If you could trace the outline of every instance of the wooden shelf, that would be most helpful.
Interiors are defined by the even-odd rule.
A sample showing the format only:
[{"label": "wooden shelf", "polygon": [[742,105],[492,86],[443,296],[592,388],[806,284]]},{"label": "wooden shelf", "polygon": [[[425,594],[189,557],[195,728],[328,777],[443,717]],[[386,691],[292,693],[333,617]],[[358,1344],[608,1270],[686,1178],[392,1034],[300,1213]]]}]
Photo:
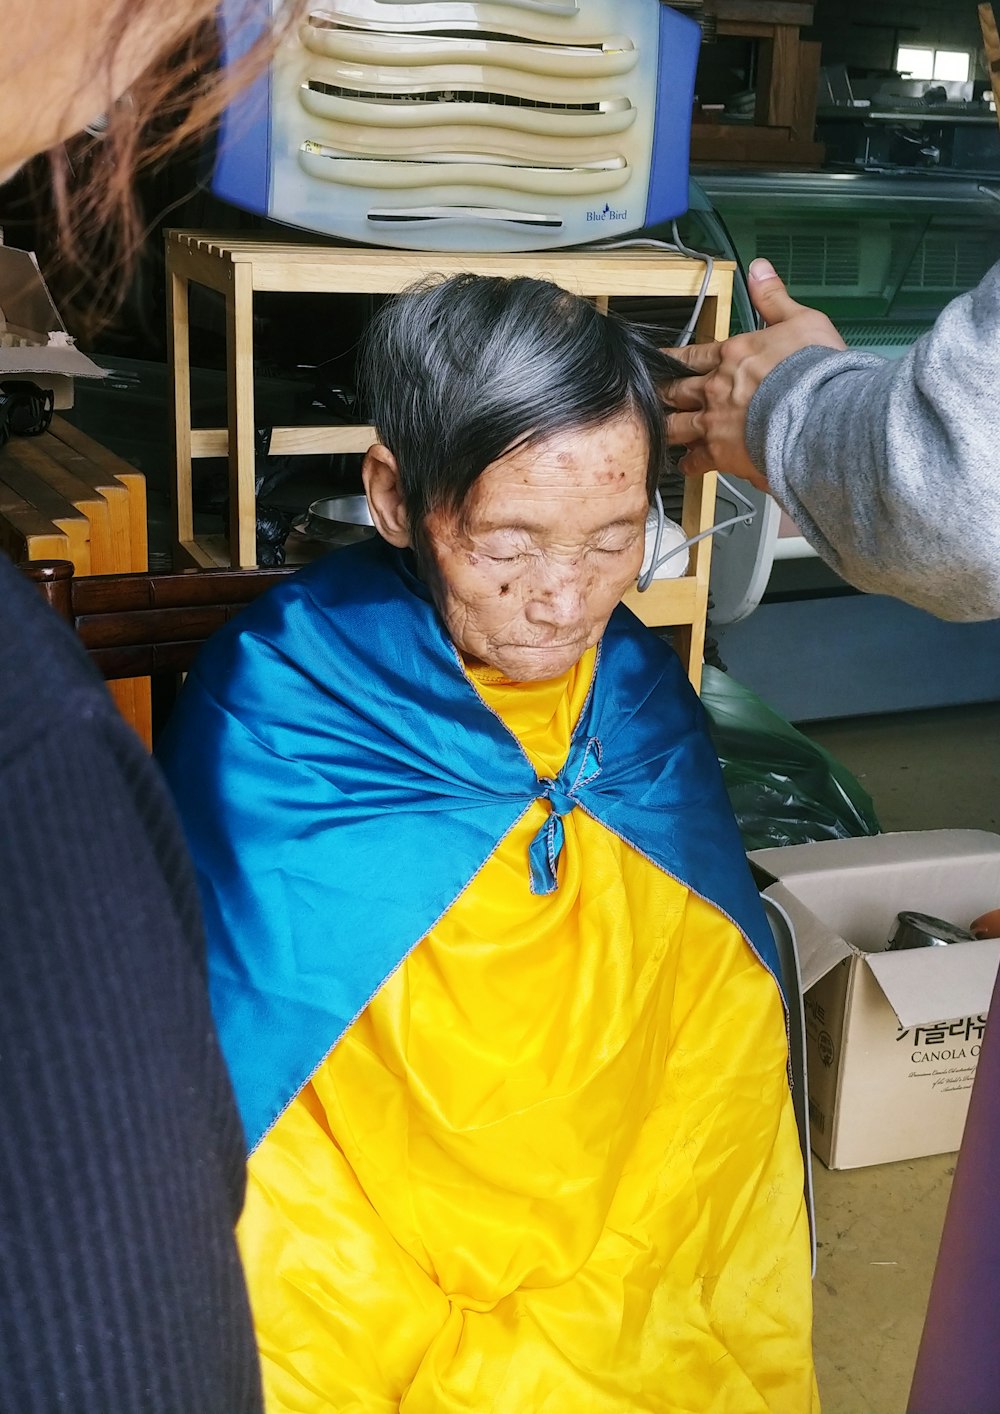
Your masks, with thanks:
[{"label": "wooden shelf", "polygon": [[[175,541],[178,568],[252,567],[256,563],[255,440],[253,368],[253,298],[261,291],[339,294],[396,293],[427,277],[469,272],[510,278],[525,274],[548,279],[605,307],[612,297],[696,298],[702,286],[704,267],[698,260],[661,250],[568,251],[522,254],[431,253],[315,243],[304,239],[279,242],[173,230],[167,234],[170,351],[175,435]],[[228,427],[196,429],[191,424],[188,300],[190,283],[204,285],[223,295],[226,306],[228,389]],[[712,541],[707,538],[692,548],[688,572],[682,579],[656,581],[645,594],[631,592],[624,601],[647,625],[677,627],[676,642],[692,682],[700,686]],[[192,461],[205,457],[229,458],[230,536],[195,536],[192,497]],[[279,455],[364,452],[374,439],[373,428],[342,426],[275,427],[269,449]],[[695,334],[701,340],[729,334],[734,263],[717,260]],[[709,528],[714,520],[715,478],[710,476],[686,482],[682,522],[689,536]]]},{"label": "wooden shelf", "polygon": [[693,122],[691,138],[692,163],[730,163],[741,166],[822,166],[824,148],[814,140],[821,53],[820,43],[801,39],[800,29],[812,26],[814,5],[784,0],[710,0],[707,7],[720,37],[739,37],[755,41],[760,59],[753,124]]},{"label": "wooden shelf", "polygon": [[[271,432],[269,451],[275,455],[306,455],[365,452],[375,440],[374,428],[367,426],[340,426],[325,426],[275,427]],[[212,457],[228,457],[229,433],[227,428],[191,429],[191,454],[193,458]]]},{"label": "wooden shelf", "polygon": [[[193,232],[169,231],[166,236],[168,265],[187,272],[187,278],[226,294],[244,270],[252,291],[319,293],[395,293],[430,275],[448,276],[466,272],[510,278],[527,274],[552,281],[583,296],[697,296],[701,286],[703,268],[699,261],[659,250],[570,250],[508,254],[429,252],[299,242],[278,243]],[[732,265],[719,261],[710,294],[717,294],[731,284]],[[650,291],[650,278],[655,280],[655,291]]]}]

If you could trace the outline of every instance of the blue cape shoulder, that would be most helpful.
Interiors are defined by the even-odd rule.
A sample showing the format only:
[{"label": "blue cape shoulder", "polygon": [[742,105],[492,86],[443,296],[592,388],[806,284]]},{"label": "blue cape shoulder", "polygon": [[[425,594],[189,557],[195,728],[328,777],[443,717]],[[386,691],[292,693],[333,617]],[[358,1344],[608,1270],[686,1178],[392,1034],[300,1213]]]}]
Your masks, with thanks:
[{"label": "blue cape shoulder", "polygon": [[534,890],[556,888],[562,816],[579,807],[730,918],[771,973],[778,975],[773,940],[753,884],[698,701],[675,655],[622,607],[615,611],[603,638],[590,696],[576,728],[567,764],[556,780],[540,780],[517,741],[478,696],[425,591],[400,554],[376,540],[327,555],[254,603],[206,645],[176,706],[157,752],[176,798],[198,872],[206,923],[212,1003],[251,1148],[255,1146],[394,969],[441,918],[535,799],[547,798],[551,812],[524,865]]}]

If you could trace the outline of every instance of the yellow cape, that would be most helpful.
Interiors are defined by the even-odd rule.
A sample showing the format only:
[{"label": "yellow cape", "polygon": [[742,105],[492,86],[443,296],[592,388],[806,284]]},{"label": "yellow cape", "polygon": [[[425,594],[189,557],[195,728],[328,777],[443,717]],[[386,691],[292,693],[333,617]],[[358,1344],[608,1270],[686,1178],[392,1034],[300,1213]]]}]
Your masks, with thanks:
[{"label": "yellow cape", "polygon": [[[778,989],[731,923],[578,809],[568,816],[558,891],[542,898],[528,891],[527,848],[547,809],[537,801],[444,918],[388,981],[254,1153],[240,1237],[260,1344],[269,1414],[472,1414],[759,1414],[811,1414],[818,1409],[811,1355],[811,1290],[801,1162],[786,1076],[786,1038]],[[541,776],[558,774],[595,665],[593,651],[558,681],[514,685],[483,668],[471,674],[484,699],[518,737]]]}]

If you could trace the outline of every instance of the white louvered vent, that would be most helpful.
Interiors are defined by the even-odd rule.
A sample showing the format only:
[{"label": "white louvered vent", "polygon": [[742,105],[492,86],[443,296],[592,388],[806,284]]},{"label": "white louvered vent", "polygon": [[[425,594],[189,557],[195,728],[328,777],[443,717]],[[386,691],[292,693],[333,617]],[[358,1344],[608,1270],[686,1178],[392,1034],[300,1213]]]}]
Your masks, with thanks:
[{"label": "white louvered vent", "polygon": [[[616,221],[622,227],[646,206],[657,78],[657,30],[660,6],[645,0],[503,0],[482,4],[415,0],[332,0],[309,11],[275,67],[282,94],[275,130],[278,180],[290,185],[274,199],[275,209],[295,209],[305,225],[310,211],[334,199],[372,227],[374,240],[395,223],[427,222],[457,214],[539,227],[561,227],[571,218],[597,239]],[[295,170],[311,184],[306,194],[291,190]]]},{"label": "white louvered vent", "polygon": [[378,19],[362,0],[344,0],[344,4],[311,12],[299,31],[308,67],[299,92],[304,112],[314,121],[314,135],[303,142],[300,161],[311,176],[356,186],[402,191],[431,186],[462,188],[484,201],[499,188],[537,201],[548,196],[608,194],[628,182],[629,163],[622,137],[635,120],[635,110],[621,83],[636,65],[635,44],[626,36],[596,32],[560,37],[559,27],[576,8],[552,15],[515,6],[490,6],[510,13],[501,30],[491,15],[478,24],[456,18],[419,19],[419,6],[400,6],[401,22],[391,27],[382,2]]}]

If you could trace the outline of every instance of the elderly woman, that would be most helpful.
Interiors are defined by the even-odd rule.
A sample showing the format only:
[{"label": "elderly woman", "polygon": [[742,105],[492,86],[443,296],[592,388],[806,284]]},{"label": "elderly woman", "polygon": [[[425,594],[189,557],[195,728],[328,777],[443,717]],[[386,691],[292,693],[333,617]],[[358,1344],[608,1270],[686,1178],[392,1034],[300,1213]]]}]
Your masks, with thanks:
[{"label": "elderly woman", "polygon": [[378,540],[327,555],[246,611],[200,658],[162,748],[199,870],[209,933],[215,1009],[251,1143],[249,1194],[240,1232],[271,1411],[617,1414],[634,1410],[806,1414],[816,1407],[810,1348],[810,1276],[801,1164],[787,1082],[785,1022],[766,929],[695,699],[673,654],[618,604],[642,563],[645,521],[665,452],[660,386],[673,367],[636,329],[543,281],[461,277],[403,295],[375,320],[364,360],[378,440],[362,469]]}]

